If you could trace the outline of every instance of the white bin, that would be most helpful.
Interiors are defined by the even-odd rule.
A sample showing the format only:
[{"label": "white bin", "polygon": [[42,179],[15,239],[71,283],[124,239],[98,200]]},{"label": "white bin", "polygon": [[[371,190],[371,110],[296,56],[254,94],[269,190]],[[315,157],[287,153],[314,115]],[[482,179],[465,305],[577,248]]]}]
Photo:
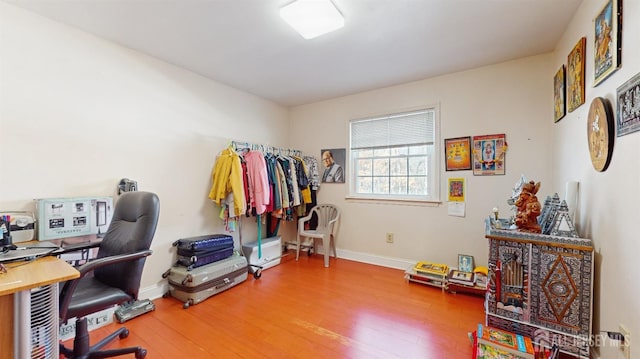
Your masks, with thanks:
[{"label": "white bin", "polygon": [[261,240],[261,257],[258,259],[258,242],[256,241],[243,244],[242,249],[245,256],[250,264],[262,267],[262,269],[267,269],[279,264],[282,256],[282,241],[280,236],[266,238]]}]

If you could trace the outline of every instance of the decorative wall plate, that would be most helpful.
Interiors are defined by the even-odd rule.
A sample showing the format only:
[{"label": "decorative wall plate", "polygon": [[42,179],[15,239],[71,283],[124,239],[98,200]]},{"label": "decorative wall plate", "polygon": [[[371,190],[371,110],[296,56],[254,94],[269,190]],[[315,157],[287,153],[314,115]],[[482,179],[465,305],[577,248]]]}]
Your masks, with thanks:
[{"label": "decorative wall plate", "polygon": [[592,163],[595,170],[601,172],[606,170],[610,162],[613,150],[614,140],[614,120],[612,110],[607,99],[600,97],[595,97],[591,104],[588,115],[587,130],[589,151]]}]

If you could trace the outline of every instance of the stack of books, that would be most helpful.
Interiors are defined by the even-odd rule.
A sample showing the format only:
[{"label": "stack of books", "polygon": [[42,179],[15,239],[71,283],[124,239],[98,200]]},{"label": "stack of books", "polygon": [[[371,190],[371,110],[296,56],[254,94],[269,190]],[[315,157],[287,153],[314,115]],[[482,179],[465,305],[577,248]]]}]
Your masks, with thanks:
[{"label": "stack of books", "polygon": [[558,345],[554,343],[550,349],[543,346],[534,344],[530,338],[507,331],[479,324],[477,330],[470,334],[472,340],[475,348],[473,355],[473,359],[558,359],[560,354]]},{"label": "stack of books", "polygon": [[488,280],[488,268],[484,266],[479,266],[474,269],[474,286],[477,287],[485,289],[487,288]]},{"label": "stack of books", "polygon": [[474,286],[474,279],[475,277],[473,272],[465,272],[458,270],[453,269],[455,270],[451,270],[448,276],[448,282],[453,283],[469,286]]},{"label": "stack of books", "polygon": [[448,265],[444,264],[435,263],[431,262],[422,261],[417,263],[414,267],[415,273],[428,276],[430,275],[434,275],[438,277],[446,276],[448,271]]},{"label": "stack of books", "polygon": [[474,339],[476,347],[475,356],[476,359],[537,359],[534,349],[533,344],[530,338],[517,334],[503,330],[478,324],[477,332],[475,332]]},{"label": "stack of books", "polygon": [[488,276],[481,273],[474,273],[474,286],[485,289],[487,288],[488,280]]},{"label": "stack of books", "polygon": [[451,293],[466,293],[476,295],[485,296],[487,287],[487,279],[488,267],[478,266],[471,271],[464,271],[454,268],[448,273],[447,280],[447,290]]},{"label": "stack of books", "polygon": [[405,278],[409,281],[435,286],[445,290],[447,286],[447,281],[448,265],[423,261],[417,263],[415,266],[411,267],[405,271]]}]

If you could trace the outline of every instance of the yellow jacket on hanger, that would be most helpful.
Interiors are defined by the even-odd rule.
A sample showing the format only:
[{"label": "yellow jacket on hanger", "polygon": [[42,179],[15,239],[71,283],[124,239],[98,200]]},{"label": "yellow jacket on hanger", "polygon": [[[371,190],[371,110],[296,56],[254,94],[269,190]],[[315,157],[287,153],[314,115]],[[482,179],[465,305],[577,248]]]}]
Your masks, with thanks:
[{"label": "yellow jacket on hanger", "polygon": [[236,215],[240,215],[246,211],[246,202],[244,192],[244,186],[242,174],[242,168],[239,156],[233,149],[227,148],[220,153],[214,166],[214,170],[212,175],[213,183],[209,194],[209,198],[214,201],[220,206],[229,193],[233,193],[233,205]]}]

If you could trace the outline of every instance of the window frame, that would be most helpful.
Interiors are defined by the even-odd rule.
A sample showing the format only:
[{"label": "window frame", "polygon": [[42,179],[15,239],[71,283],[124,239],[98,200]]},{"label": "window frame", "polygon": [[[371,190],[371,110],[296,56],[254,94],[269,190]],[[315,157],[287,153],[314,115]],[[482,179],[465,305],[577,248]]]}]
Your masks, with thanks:
[{"label": "window frame", "polygon": [[[348,190],[347,199],[370,201],[389,202],[396,202],[433,203],[437,204],[441,203],[440,175],[441,150],[439,145],[440,139],[440,113],[439,104],[432,104],[406,109],[389,111],[384,113],[376,113],[350,120],[347,125],[348,140],[347,161],[351,169],[346,177],[348,184]],[[430,194],[426,196],[387,194],[356,193],[357,173],[357,168],[356,160],[352,154],[352,129],[351,125],[355,122],[379,119],[421,111],[433,111],[433,144],[430,145],[431,151],[427,150],[427,155],[432,157],[428,162],[428,185],[430,185]],[[387,148],[402,147],[403,146],[391,146]],[[411,157],[407,153],[406,158]],[[389,178],[395,177],[389,174]],[[394,158],[391,155],[387,158]]]}]

